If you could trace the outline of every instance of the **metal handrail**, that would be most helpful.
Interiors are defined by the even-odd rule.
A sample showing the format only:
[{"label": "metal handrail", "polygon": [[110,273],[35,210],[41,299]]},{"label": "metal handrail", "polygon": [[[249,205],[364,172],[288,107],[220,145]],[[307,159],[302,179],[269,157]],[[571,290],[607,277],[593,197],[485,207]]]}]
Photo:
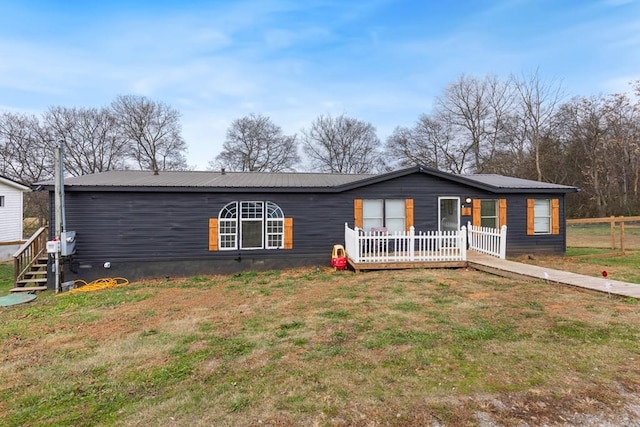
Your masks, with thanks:
[{"label": "metal handrail", "polygon": [[13,256],[14,260],[14,284],[16,284],[23,279],[25,275],[42,254],[46,252],[46,245],[48,237],[48,227],[46,226],[38,229],[31,237],[28,241],[23,244]]}]

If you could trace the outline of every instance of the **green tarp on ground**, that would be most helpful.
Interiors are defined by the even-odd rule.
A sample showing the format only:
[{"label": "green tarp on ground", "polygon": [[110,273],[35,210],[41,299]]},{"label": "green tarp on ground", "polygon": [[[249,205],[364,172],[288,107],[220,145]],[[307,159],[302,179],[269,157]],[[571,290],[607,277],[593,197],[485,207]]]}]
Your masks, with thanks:
[{"label": "green tarp on ground", "polygon": [[23,294],[13,294],[2,297],[0,297],[0,306],[8,306],[20,304],[25,303],[35,300],[37,295],[33,294],[21,293]]}]

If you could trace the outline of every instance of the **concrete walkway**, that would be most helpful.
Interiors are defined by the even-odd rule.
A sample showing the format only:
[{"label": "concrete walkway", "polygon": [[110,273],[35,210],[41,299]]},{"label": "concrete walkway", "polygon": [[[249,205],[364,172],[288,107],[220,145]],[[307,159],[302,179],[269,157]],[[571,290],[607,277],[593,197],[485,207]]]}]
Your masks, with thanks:
[{"label": "concrete walkway", "polygon": [[640,284],[637,284],[584,275],[538,266],[530,265],[502,259],[478,253],[474,251],[468,251],[467,256],[469,267],[502,276],[518,278],[534,278],[560,284],[572,286],[625,297],[631,297],[640,299]]}]

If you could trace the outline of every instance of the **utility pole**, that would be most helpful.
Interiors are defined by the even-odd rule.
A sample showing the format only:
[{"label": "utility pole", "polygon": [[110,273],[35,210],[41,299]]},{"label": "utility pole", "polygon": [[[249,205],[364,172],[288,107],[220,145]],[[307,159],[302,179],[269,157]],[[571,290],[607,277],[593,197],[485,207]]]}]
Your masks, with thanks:
[{"label": "utility pole", "polygon": [[[64,230],[65,225],[64,214],[64,184],[63,143],[62,141],[56,149],[55,155],[54,198],[55,213],[54,218],[55,222],[54,227],[54,238],[60,245],[61,236]],[[57,294],[60,290],[60,282],[61,278],[60,269],[60,246],[54,253],[55,261],[53,270],[55,274],[55,291]]]}]

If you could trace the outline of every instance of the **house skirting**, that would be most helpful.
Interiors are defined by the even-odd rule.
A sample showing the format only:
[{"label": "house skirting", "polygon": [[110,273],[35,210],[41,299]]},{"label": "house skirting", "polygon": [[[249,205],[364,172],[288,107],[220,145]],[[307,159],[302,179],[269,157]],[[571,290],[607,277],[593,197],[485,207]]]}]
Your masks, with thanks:
[{"label": "house skirting", "polygon": [[[330,253],[319,256],[268,257],[262,256],[253,256],[249,253],[244,253],[233,258],[217,259],[178,260],[138,261],[73,261],[63,263],[61,281],[65,282],[77,280],[83,280],[87,282],[103,278],[123,277],[131,281],[146,279],[155,279],[185,277],[200,275],[233,274],[240,272],[278,270],[290,268],[316,266],[331,267]],[[47,289],[55,289],[55,279],[53,274],[48,274]],[[109,263],[106,269],[105,262]]]}]

